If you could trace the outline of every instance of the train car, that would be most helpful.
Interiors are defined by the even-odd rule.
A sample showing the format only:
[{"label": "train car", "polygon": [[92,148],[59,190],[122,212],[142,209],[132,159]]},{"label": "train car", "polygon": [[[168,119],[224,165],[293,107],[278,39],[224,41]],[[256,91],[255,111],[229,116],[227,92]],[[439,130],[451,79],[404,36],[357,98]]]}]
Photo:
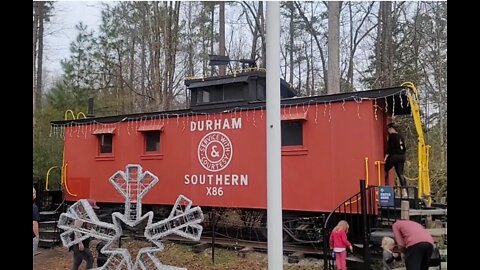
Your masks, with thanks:
[{"label": "train car", "polygon": [[[53,133],[64,137],[63,183],[66,201],[72,203],[83,198],[95,199],[99,204],[122,205],[124,200],[108,180],[118,171],[125,171],[127,164],[138,164],[159,178],[159,183],[143,198],[143,204],[156,210],[170,207],[181,193],[204,209],[241,209],[265,214],[267,199],[266,154],[266,98],[265,71],[251,70],[246,72],[223,76],[186,80],[185,84],[190,92],[190,109],[101,117],[88,117],[83,119],[52,121]],[[411,113],[406,87],[401,87],[319,96],[297,97],[294,89],[281,79],[280,88],[281,95],[282,169],[282,198],[284,217],[316,217],[323,213],[329,213],[341,202],[359,191],[359,179],[365,179],[376,185],[383,185],[383,168],[379,169],[384,157],[387,133],[386,126],[391,116]]]}]

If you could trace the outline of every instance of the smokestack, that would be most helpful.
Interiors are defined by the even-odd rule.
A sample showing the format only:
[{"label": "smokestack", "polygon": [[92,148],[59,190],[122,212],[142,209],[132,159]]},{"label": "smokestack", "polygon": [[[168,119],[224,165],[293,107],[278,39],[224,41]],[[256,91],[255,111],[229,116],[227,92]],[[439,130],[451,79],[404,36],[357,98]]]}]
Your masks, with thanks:
[{"label": "smokestack", "polygon": [[93,98],[89,98],[88,101],[88,108],[87,117],[95,117],[94,112],[94,100]]}]

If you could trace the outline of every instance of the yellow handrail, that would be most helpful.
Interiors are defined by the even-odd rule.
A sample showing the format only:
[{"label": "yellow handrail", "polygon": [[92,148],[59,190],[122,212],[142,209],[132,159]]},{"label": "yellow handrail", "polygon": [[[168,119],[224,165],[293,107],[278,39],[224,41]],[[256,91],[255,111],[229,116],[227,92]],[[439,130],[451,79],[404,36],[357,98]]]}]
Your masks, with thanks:
[{"label": "yellow handrail", "polygon": [[57,168],[59,167],[57,166],[52,166],[47,172],[46,177],[45,190],[48,191],[49,191],[48,187],[49,179],[49,175],[52,169]]},{"label": "yellow handrail", "polygon": [[81,111],[77,113],[77,116],[75,116],[74,112],[72,110],[68,109],[67,111],[66,109],[64,116],[64,120],[68,120],[68,113],[70,113],[74,121],[75,120],[80,118],[80,116],[83,116],[83,118],[86,118],[86,115],[82,112]]},{"label": "yellow handrail", "polygon": [[381,186],[381,164],[384,162],[380,160],[377,161],[375,161],[375,165],[377,166],[377,174],[378,186]]},{"label": "yellow handrail", "polygon": [[68,115],[69,111],[72,116],[73,120],[77,119],[75,117],[75,115],[73,111],[69,109],[70,110],[66,110],[64,116],[64,120],[68,120]]},{"label": "yellow handrail", "polygon": [[85,114],[82,112],[78,112],[77,114],[77,118],[75,119],[79,119],[80,116],[83,116],[83,118],[87,118]]},{"label": "yellow handrail", "polygon": [[68,194],[75,197],[78,195],[76,194],[74,194],[71,192],[70,191],[67,184],[67,176],[66,178],[67,167],[68,163],[65,163],[63,167],[63,183]]},{"label": "yellow handrail", "polygon": [[418,196],[426,199],[428,206],[432,205],[431,204],[430,184],[429,173],[429,162],[428,164],[429,152],[430,146],[425,143],[424,135],[421,121],[420,112],[418,92],[414,84],[410,82],[405,82],[400,86],[406,86],[410,91],[407,92],[407,96],[409,100],[416,129],[418,137],[418,162],[419,166],[418,171]]},{"label": "yellow handrail", "polygon": [[[69,195],[76,197],[77,195],[70,192],[70,191],[67,184],[67,176],[66,178],[67,172],[67,163],[65,163],[65,159],[64,157],[65,153],[63,153],[62,163],[61,178],[61,182],[65,187],[66,190]],[[72,116],[73,120],[78,119],[79,119],[80,116],[83,116],[83,118],[86,118],[86,115],[82,112],[78,112],[76,118],[73,111],[69,109],[65,111],[64,119],[67,120],[68,118],[68,114],[69,112]]]},{"label": "yellow handrail", "polygon": [[365,157],[365,179],[366,187],[368,187],[369,182],[369,178],[368,163],[368,157]]}]

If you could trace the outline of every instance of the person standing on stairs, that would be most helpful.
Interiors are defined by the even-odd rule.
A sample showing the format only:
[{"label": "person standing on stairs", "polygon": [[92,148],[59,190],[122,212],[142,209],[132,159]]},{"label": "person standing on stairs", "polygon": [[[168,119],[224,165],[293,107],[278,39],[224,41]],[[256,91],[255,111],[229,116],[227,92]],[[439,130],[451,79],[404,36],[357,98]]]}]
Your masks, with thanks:
[{"label": "person standing on stairs", "polygon": [[404,165],[406,158],[406,149],[405,142],[402,135],[397,132],[396,125],[392,123],[387,124],[388,140],[387,152],[384,159],[385,165],[385,185],[389,185],[389,171],[394,167],[397,175],[399,179],[400,184],[402,188],[402,197],[408,197],[407,186],[406,180],[404,174]]}]

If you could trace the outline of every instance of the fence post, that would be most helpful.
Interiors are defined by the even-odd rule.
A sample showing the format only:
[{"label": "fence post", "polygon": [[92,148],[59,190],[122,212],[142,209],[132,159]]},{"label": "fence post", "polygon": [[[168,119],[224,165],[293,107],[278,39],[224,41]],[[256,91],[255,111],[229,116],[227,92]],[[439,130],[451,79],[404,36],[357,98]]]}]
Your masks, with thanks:
[{"label": "fence post", "polygon": [[370,228],[368,227],[367,214],[367,193],[366,191],[365,180],[363,179],[360,180],[361,202],[361,207],[363,226],[363,248],[364,270],[370,270],[371,258],[371,256],[369,246],[369,242]]},{"label": "fence post", "polygon": [[212,240],[211,244],[212,252],[211,256],[212,258],[212,265],[216,264],[215,263],[215,242],[216,218],[216,214],[215,207],[212,211],[212,222],[213,220],[212,229]]},{"label": "fence post", "polygon": [[401,203],[401,219],[404,220],[409,220],[410,218],[409,216],[410,204],[408,200],[402,200]]}]

